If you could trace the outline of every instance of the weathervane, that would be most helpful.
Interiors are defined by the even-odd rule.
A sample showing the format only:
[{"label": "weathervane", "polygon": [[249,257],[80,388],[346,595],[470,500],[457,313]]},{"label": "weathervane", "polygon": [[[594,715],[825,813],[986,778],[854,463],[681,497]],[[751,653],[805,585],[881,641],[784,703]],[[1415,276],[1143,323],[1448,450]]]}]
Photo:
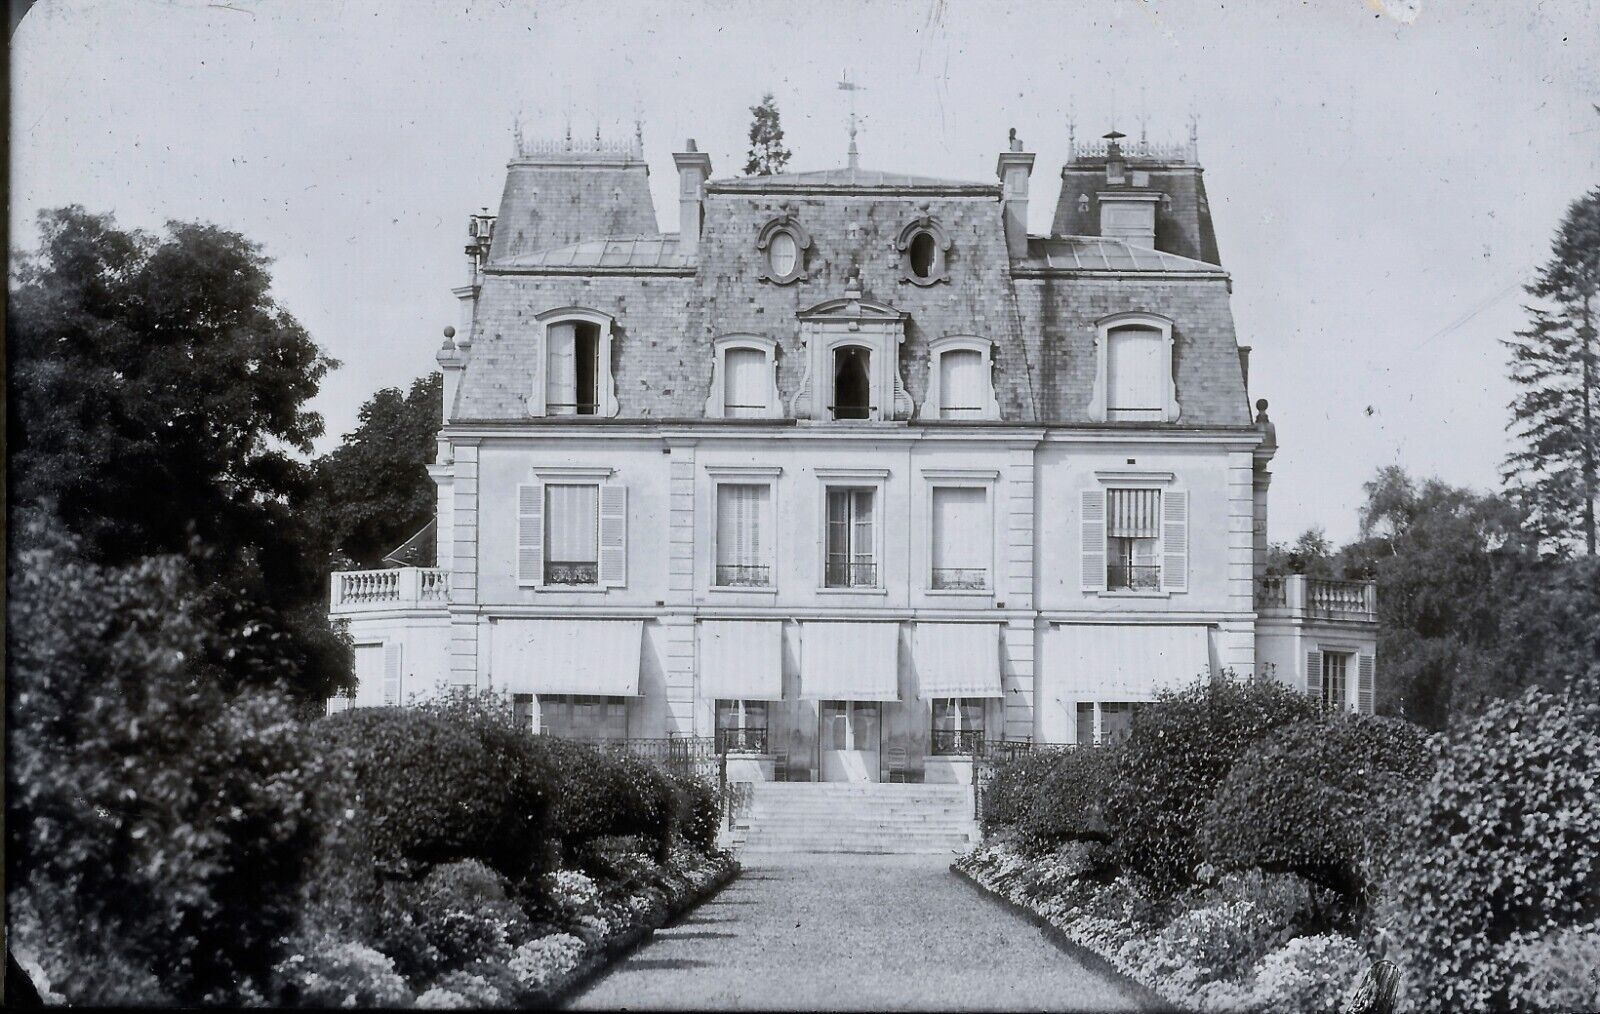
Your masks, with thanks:
[{"label": "weathervane", "polygon": [[845,70],[842,74],[842,79],[838,84],[838,89],[849,93],[849,137],[848,162],[849,168],[854,169],[858,167],[858,154],[856,141],[857,129],[855,102],[855,92],[865,89],[861,86],[849,80],[849,71]]}]

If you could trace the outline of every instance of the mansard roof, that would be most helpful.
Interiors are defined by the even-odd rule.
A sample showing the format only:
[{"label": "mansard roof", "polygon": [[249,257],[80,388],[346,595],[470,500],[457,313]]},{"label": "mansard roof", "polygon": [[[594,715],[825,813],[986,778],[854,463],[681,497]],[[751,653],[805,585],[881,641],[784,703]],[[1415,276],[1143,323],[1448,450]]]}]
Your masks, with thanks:
[{"label": "mansard roof", "polygon": [[1095,236],[1029,237],[1027,259],[1017,264],[1017,268],[1033,271],[1113,271],[1117,272],[1148,271],[1206,274],[1226,278],[1226,272],[1218,265],[1161,251],[1133,245],[1125,241]]},{"label": "mansard roof", "polygon": [[670,233],[661,235],[614,237],[585,241],[556,248],[525,253],[495,264],[494,269],[625,268],[693,268],[693,259],[679,250],[679,234]]},{"label": "mansard roof", "polygon": [[762,193],[855,190],[876,190],[893,189],[943,193],[969,193],[974,196],[999,195],[1000,188],[997,182],[982,182],[930,177],[847,166],[834,169],[719,179],[707,182],[708,192],[757,192]]}]

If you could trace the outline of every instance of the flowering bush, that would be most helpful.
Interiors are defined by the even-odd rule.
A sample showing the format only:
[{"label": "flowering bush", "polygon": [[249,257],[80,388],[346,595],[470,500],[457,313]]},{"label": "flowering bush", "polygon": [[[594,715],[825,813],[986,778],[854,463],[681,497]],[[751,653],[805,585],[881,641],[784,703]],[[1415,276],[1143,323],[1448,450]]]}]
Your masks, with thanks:
[{"label": "flowering bush", "polygon": [[439,970],[458,968],[473,961],[507,955],[513,943],[528,934],[527,920],[518,903],[508,898],[504,879],[483,864],[470,860],[440,865],[431,871],[410,897],[408,907],[412,920],[429,950],[429,960],[407,955],[422,969]]},{"label": "flowering bush", "polygon": [[466,1009],[472,1006],[465,996],[449,990],[438,987],[433,987],[424,992],[416,999],[415,1006],[424,1009]]},{"label": "flowering bush", "polygon": [[691,777],[673,777],[678,804],[676,817],[677,837],[692,846],[707,851],[715,845],[721,822],[721,803],[715,786],[704,779]]},{"label": "flowering bush", "polygon": [[558,933],[528,941],[517,948],[509,962],[509,968],[523,986],[529,989],[538,989],[566,974],[577,966],[585,950],[585,942],[570,934]]},{"label": "flowering bush", "polygon": [[1234,901],[1182,912],[1158,933],[1147,961],[1152,973],[1190,987],[1209,981],[1237,978],[1257,960],[1277,930],[1253,904],[1243,901]]},{"label": "flowering bush", "polygon": [[1600,1011],[1600,922],[1584,926],[1573,926],[1545,935],[1528,937],[1515,943],[1509,950],[1507,963],[1513,971],[1508,993],[1511,1006],[1518,1010],[1541,1011]]},{"label": "flowering bush", "polygon": [[313,1007],[348,1007],[401,1006],[411,1003],[412,995],[390,958],[378,951],[357,942],[312,937],[302,939],[294,950],[275,970],[283,1004]]},{"label": "flowering bush", "polygon": [[1531,934],[1548,934],[1600,919],[1600,852],[1600,810],[1594,804],[1600,781],[1594,758],[1600,755],[1600,705],[1591,679],[1558,697],[1534,690],[1519,698],[1493,703],[1476,719],[1447,731],[1436,774],[1400,812],[1374,913],[1379,940],[1405,976],[1405,993],[1420,1011],[1502,1010],[1510,1006],[1514,966],[1505,960],[1507,947]]},{"label": "flowering bush", "polygon": [[1251,993],[1252,1005],[1263,1012],[1293,1011],[1299,1014],[1335,1014],[1344,995],[1354,986],[1360,975],[1365,956],[1354,940],[1340,934],[1297,937],[1261,959],[1255,969]]}]

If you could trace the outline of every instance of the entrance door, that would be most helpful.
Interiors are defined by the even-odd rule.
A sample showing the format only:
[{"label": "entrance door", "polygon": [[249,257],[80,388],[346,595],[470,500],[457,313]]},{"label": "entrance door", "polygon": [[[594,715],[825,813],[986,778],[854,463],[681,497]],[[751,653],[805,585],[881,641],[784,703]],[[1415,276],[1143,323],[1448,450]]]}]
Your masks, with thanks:
[{"label": "entrance door", "polygon": [[879,757],[881,718],[881,705],[876,702],[842,701],[823,701],[820,706],[819,753],[820,776],[823,781],[874,782],[879,781]]}]

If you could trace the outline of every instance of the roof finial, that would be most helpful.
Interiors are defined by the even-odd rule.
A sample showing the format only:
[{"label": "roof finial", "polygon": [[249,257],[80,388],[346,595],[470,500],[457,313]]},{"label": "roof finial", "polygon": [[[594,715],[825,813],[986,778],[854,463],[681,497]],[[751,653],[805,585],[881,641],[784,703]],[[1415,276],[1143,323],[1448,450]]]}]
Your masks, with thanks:
[{"label": "roof finial", "polygon": [[838,84],[838,88],[849,93],[849,134],[848,165],[851,170],[857,169],[859,160],[856,141],[857,131],[857,125],[854,92],[865,89],[861,86],[849,80],[849,71],[845,70],[842,74],[842,79]]},{"label": "roof finial", "polygon": [[1189,119],[1189,159],[1198,165],[1198,114],[1191,111]]}]

